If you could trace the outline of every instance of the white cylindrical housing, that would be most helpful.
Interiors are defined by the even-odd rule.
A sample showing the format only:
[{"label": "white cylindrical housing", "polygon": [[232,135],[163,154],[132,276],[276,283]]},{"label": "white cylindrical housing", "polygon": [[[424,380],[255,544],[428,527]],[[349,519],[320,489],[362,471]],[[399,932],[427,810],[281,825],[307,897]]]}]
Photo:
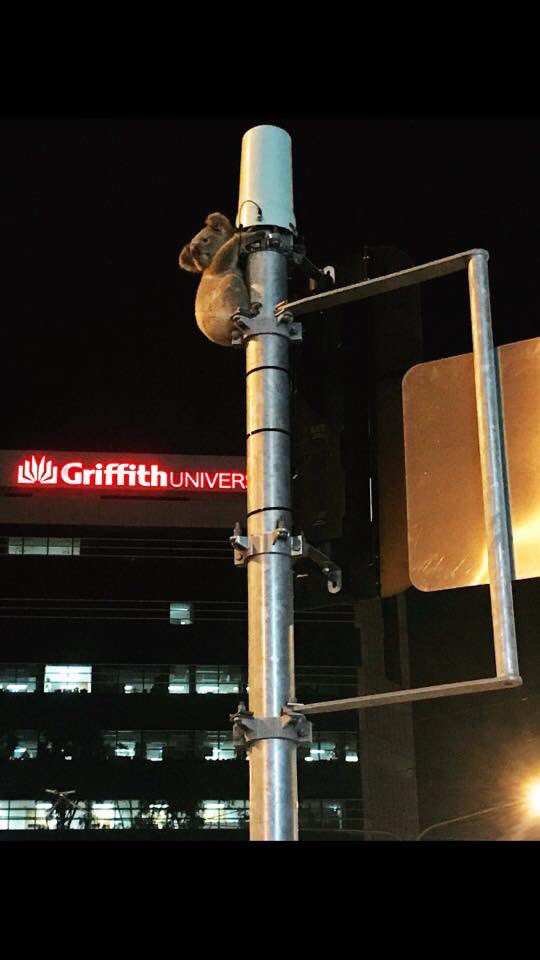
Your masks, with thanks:
[{"label": "white cylindrical housing", "polygon": [[296,224],[293,206],[292,153],[291,137],[284,129],[268,125],[263,125],[252,128],[244,134],[242,144],[238,214],[236,221],[236,227],[277,226],[296,233]]}]

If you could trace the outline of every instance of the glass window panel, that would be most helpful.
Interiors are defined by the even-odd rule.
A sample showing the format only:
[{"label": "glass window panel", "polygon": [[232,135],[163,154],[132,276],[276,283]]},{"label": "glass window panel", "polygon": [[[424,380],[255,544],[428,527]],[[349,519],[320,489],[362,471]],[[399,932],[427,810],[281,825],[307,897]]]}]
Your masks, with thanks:
[{"label": "glass window panel", "polygon": [[8,830],[19,830],[34,829],[36,821],[36,805],[34,800],[10,800],[8,811]]},{"label": "glass window panel", "polygon": [[189,694],[189,667],[185,665],[173,665],[170,669],[168,692],[171,694]]},{"label": "glass window panel", "polygon": [[325,800],[321,801],[322,827],[325,828],[342,829],[343,821],[343,816],[342,805],[339,801]]},{"label": "glass window panel", "polygon": [[105,758],[110,759],[116,756],[117,736],[117,731],[103,731],[102,738],[104,748]]},{"label": "glass window panel", "polygon": [[171,732],[169,735],[165,759],[170,760],[182,759],[193,756],[194,750],[194,740],[192,731],[180,731],[176,732]]},{"label": "glass window panel", "polygon": [[157,829],[165,829],[167,826],[167,816],[168,808],[166,802],[160,803],[151,803],[149,806],[149,812],[152,825],[152,828]]},{"label": "glass window panel", "polygon": [[196,667],[196,691],[199,695],[208,693],[217,694],[219,691],[219,668],[216,664],[215,666],[201,666]]},{"label": "glass window panel", "polygon": [[345,734],[345,758],[346,762],[359,762],[358,751],[358,739],[356,735],[351,733],[352,734]]},{"label": "glass window panel", "polygon": [[80,555],[80,539],[68,538],[49,538],[49,555],[64,556]]},{"label": "glass window panel", "polygon": [[321,822],[321,800],[306,800],[299,803],[299,821],[301,826],[308,828],[318,827]]},{"label": "glass window panel", "polygon": [[236,693],[240,692],[241,676],[241,667],[220,666],[219,685],[219,692],[222,694]]},{"label": "glass window panel", "polygon": [[173,625],[190,625],[193,621],[193,606],[191,603],[181,602],[170,602],[170,623]]},{"label": "glass window panel", "polygon": [[120,758],[127,758],[131,759],[138,758],[142,756],[140,732],[131,730],[120,730],[116,732],[116,742],[114,748],[114,756]]},{"label": "glass window panel", "polygon": [[109,801],[92,802],[92,829],[129,829],[133,820],[133,815],[138,807],[138,801],[120,800],[107,800]]},{"label": "glass window panel", "polygon": [[11,693],[32,693],[36,691],[37,681],[37,673],[34,665],[12,665],[0,667],[0,691]]},{"label": "glass window panel", "polygon": [[162,733],[164,732],[150,731],[146,731],[143,733],[143,737],[145,748],[145,755],[147,760],[154,761],[162,761],[164,752],[167,746],[167,736]]},{"label": "glass window panel", "polygon": [[112,693],[125,692],[119,682],[119,672],[117,666],[95,665],[92,670],[92,689],[94,693]]},{"label": "glass window panel", "polygon": [[0,685],[0,688],[10,693],[31,693],[36,691],[36,680],[29,678],[28,681],[21,680],[3,685]]},{"label": "glass window panel", "polygon": [[194,740],[193,747],[193,755],[196,759],[205,760],[212,751],[211,745],[207,731],[194,731],[193,736]]},{"label": "glass window panel", "polygon": [[24,555],[47,555],[48,549],[48,537],[25,537],[23,540],[23,551]]},{"label": "glass window panel", "polygon": [[240,692],[241,676],[241,668],[221,665],[205,665],[196,668],[196,692],[202,694],[210,693],[215,694],[227,694]]},{"label": "glass window panel", "polygon": [[23,549],[23,537],[10,537],[8,541],[8,555],[22,555]]},{"label": "glass window panel", "polygon": [[23,760],[28,759],[35,759],[37,756],[37,731],[21,730],[23,731],[15,731],[14,737],[16,744],[11,754],[11,759]]},{"label": "glass window panel", "polygon": [[106,801],[104,802],[96,802],[92,803],[92,819],[96,829],[114,829],[117,813],[117,809],[114,801]]},{"label": "glass window panel", "polygon": [[78,665],[46,665],[45,672],[44,689],[45,693],[58,692],[91,692],[91,685],[92,667],[88,665],[84,666]]},{"label": "glass window panel", "polygon": [[237,829],[245,826],[247,818],[247,806],[245,801],[241,800],[220,801],[218,800],[207,800],[202,802],[201,811],[204,829]]},{"label": "glass window panel", "polygon": [[205,759],[214,761],[235,759],[236,755],[232,740],[232,732],[222,731],[208,731],[206,734],[206,739],[205,743],[207,750],[205,754]]},{"label": "glass window panel", "polygon": [[144,672],[144,691],[154,694],[167,694],[169,686],[169,667],[146,668]]},{"label": "glass window panel", "polygon": [[205,760],[217,760],[218,758],[219,736],[217,731],[206,731],[200,733],[199,741],[203,754]]},{"label": "glass window panel", "polygon": [[120,668],[118,672],[119,682],[120,688],[127,694],[143,692],[143,673],[141,668]]},{"label": "glass window panel", "polygon": [[205,829],[218,829],[220,824],[221,815],[225,808],[225,803],[221,801],[207,800],[202,803],[202,816]]},{"label": "glass window panel", "polygon": [[246,809],[246,803],[242,800],[230,800],[225,802],[225,809],[222,813],[220,826],[227,829],[236,829],[245,826],[247,816]]},{"label": "glass window panel", "polygon": [[356,733],[346,733],[324,730],[317,735],[321,738],[317,744],[319,751],[319,760],[339,760],[344,761],[357,762],[358,758]]}]

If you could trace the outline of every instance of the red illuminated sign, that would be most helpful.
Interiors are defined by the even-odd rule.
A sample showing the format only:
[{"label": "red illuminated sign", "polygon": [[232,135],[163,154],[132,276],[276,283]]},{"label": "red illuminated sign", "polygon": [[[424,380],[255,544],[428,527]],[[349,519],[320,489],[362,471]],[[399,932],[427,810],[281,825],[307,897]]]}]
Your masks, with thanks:
[{"label": "red illuminated sign", "polygon": [[150,490],[219,491],[240,492],[246,490],[246,476],[244,472],[227,470],[179,469],[146,460],[142,461],[135,458],[121,462],[117,460],[107,462],[103,458],[93,463],[85,462],[81,459],[67,459],[63,462],[45,454],[38,458],[33,454],[28,454],[16,467],[16,485],[49,488],[87,488],[112,489],[128,492],[132,490]]}]

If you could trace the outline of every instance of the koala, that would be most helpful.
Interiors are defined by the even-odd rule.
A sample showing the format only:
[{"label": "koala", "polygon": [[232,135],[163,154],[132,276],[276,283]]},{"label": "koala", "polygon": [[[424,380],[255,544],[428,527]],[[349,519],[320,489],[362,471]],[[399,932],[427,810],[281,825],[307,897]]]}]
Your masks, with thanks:
[{"label": "koala", "polygon": [[197,325],[204,335],[213,342],[225,346],[232,346],[233,324],[231,318],[238,310],[245,312],[249,307],[249,295],[242,273],[239,268],[240,239],[227,217],[219,213],[211,213],[206,219],[205,227],[182,249],[179,258],[180,267],[190,272],[202,274],[195,300],[195,312]]}]

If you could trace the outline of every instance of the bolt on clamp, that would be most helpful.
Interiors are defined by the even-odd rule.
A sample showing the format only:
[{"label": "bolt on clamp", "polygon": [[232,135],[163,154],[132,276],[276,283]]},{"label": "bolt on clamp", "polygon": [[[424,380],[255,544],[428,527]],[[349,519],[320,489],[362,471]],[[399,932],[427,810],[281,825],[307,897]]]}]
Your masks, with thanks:
[{"label": "bolt on clamp", "polygon": [[[236,523],[230,541],[234,551],[234,562],[236,566],[245,566],[250,558],[264,553],[283,554],[290,555],[294,560],[303,557],[309,559],[317,565],[327,580],[327,588],[330,593],[339,593],[342,587],[342,573],[340,567],[333,562],[329,557],[308,543],[303,534],[292,535],[281,517],[273,532],[249,536],[242,536],[240,523]],[[284,549],[275,549],[280,541],[289,541]]]},{"label": "bolt on clamp", "polygon": [[293,741],[297,744],[308,744],[312,742],[312,725],[304,715],[291,709],[288,705],[282,708],[282,714],[278,717],[270,717],[256,718],[251,711],[247,710],[244,704],[240,703],[237,712],[229,716],[233,724],[233,743],[237,751],[245,750],[255,741],[266,739],[284,739]]},{"label": "bolt on clamp", "polygon": [[261,334],[279,334],[291,340],[302,341],[302,324],[296,321],[291,313],[286,312],[277,317],[258,317],[261,304],[254,304],[252,311],[244,313],[239,311],[232,315],[233,330],[231,340],[232,346],[241,347],[249,337]]}]

